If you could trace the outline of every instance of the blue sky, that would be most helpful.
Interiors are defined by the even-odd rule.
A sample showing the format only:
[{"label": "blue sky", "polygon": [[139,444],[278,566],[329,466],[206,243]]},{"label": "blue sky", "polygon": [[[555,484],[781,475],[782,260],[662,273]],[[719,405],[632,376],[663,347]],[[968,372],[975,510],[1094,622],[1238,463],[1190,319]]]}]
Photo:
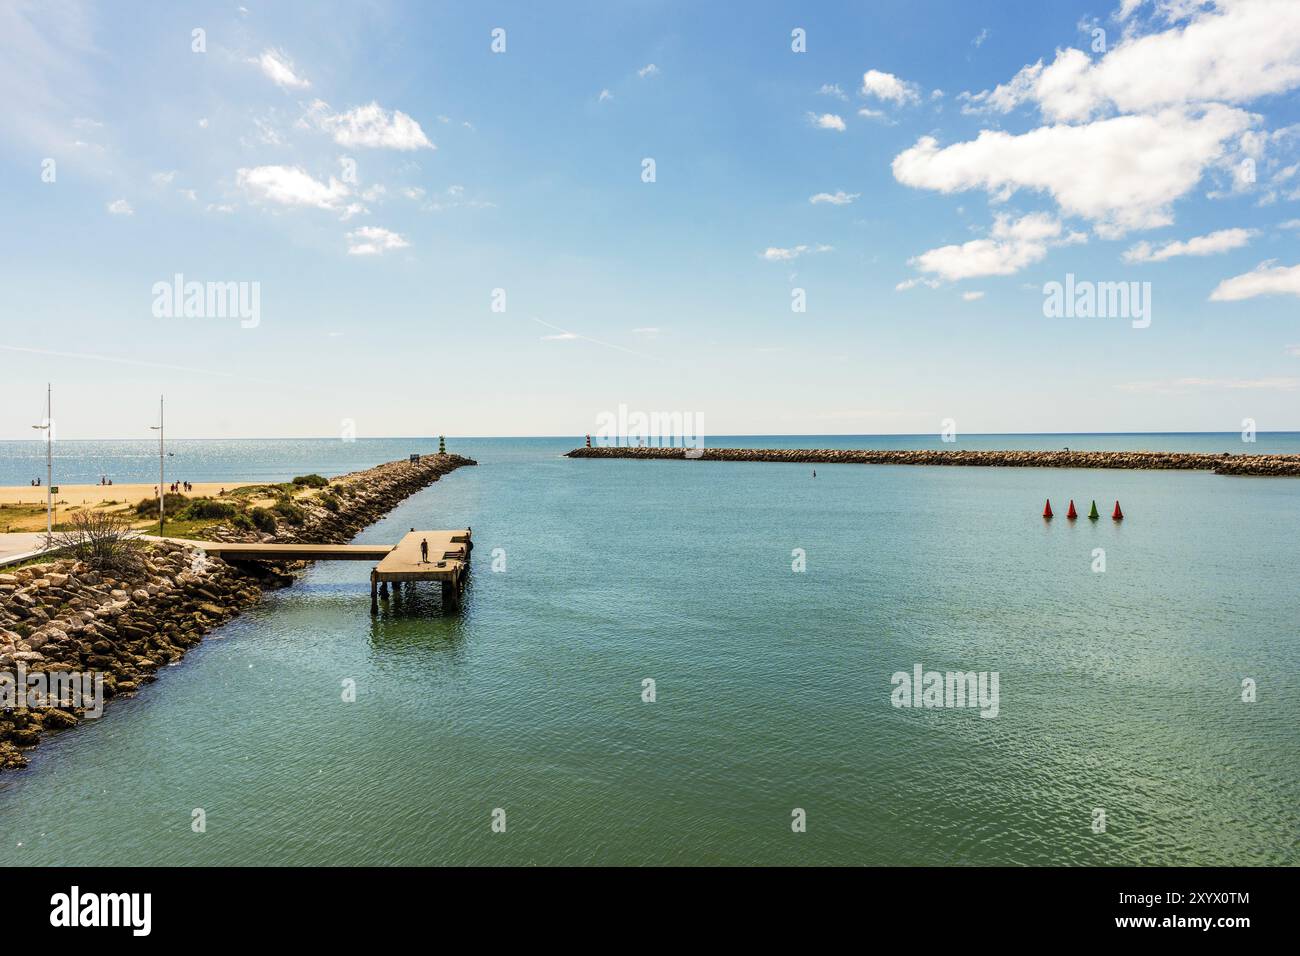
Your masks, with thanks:
[{"label": "blue sky", "polygon": [[[0,216],[0,371],[0,438],[30,438],[50,379],[61,438],[146,437],[162,392],[176,437],[333,436],[351,419],[359,436],[583,434],[617,406],[702,415],[707,433],[930,433],[952,417],[959,432],[1237,430],[1248,416],[1263,430],[1300,429],[1300,5],[1289,0],[878,3],[436,3],[6,4],[0,14]],[[1043,287],[1072,273],[1081,281],[1150,283],[1150,327],[1119,317],[1047,318]],[[254,328],[226,316],[157,316],[154,287],[179,273],[188,281],[258,283],[259,313]],[[792,312],[793,290],[803,289],[807,311]],[[505,289],[505,312],[492,311],[494,289]],[[505,52],[491,50],[495,28],[505,30]]]}]

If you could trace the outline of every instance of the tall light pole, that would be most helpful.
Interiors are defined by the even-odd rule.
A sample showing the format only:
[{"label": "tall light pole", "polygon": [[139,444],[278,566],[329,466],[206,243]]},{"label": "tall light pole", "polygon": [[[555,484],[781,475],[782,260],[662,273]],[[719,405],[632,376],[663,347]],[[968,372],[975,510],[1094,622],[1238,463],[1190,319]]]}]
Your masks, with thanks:
[{"label": "tall light pole", "polygon": [[159,430],[159,483],[158,487],[159,501],[159,535],[163,535],[165,494],[164,475],[164,398],[160,395],[160,405],[159,424],[155,426],[150,426],[151,430]]},{"label": "tall light pole", "polygon": [[38,430],[44,430],[47,444],[47,527],[46,548],[52,546],[52,439],[53,435],[52,408],[52,386],[47,382],[47,414],[44,423],[31,426]]}]

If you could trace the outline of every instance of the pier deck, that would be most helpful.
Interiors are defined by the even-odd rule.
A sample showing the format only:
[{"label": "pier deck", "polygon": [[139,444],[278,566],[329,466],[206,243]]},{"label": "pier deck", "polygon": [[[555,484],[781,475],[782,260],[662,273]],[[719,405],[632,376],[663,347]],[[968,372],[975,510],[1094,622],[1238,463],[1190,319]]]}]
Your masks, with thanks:
[{"label": "pier deck", "polygon": [[[311,561],[328,560],[379,561],[370,575],[372,613],[377,613],[379,597],[388,598],[390,583],[426,581],[441,583],[444,608],[459,609],[469,565],[469,555],[472,548],[472,532],[467,528],[462,530],[411,530],[395,545],[366,545],[230,543],[186,540],[186,544],[202,548],[207,554],[231,561]],[[426,541],[428,546],[427,560],[423,557],[421,546]]]},{"label": "pier deck", "polygon": [[[372,614],[378,611],[378,596],[387,596],[387,584],[411,581],[436,581],[441,584],[444,606],[458,609],[469,563],[469,554],[472,549],[471,530],[466,529],[454,531],[411,531],[389,552],[371,573]],[[421,546],[426,541],[428,546],[427,560],[423,557]]]},{"label": "pier deck", "polygon": [[394,545],[344,545],[231,543],[196,541],[186,542],[198,546],[210,555],[229,560],[363,560],[381,561],[393,551]]}]

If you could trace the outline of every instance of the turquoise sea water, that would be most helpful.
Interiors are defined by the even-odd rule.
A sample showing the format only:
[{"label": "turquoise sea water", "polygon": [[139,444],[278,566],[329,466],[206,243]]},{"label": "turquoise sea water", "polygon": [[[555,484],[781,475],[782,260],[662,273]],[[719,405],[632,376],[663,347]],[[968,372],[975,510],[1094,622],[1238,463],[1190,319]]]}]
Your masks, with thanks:
[{"label": "turquoise sea water", "polygon": [[[341,863],[1296,864],[1300,829],[1300,480],[1217,477],[1203,473],[818,465],[814,481],[807,466],[708,462],[579,461],[561,458],[574,439],[451,440],[450,449],[479,459],[411,498],[357,540],[393,541],[409,527],[474,526],[476,549],[464,613],[443,617],[435,588],[415,588],[371,619],[364,564],[324,564],[218,631],[133,699],[111,704],[104,719],[45,740],[24,772],[0,775],[0,863]],[[177,443],[178,476],[197,481],[337,473],[432,447],[402,439],[370,442]],[[957,447],[1132,448],[1300,452],[1297,435],[1262,435],[1253,447],[1233,436],[963,436]],[[999,672],[999,712],[891,707],[892,674],[927,669]],[[152,480],[149,443],[60,443],[59,480]],[[942,447],[936,437],[711,439],[712,445]],[[1062,514],[1068,501],[1124,504],[1125,522],[1041,520],[1044,497]],[[0,484],[25,483],[42,445],[0,445]],[[1242,678],[1258,682],[1258,701],[1241,702]],[[793,809],[807,811],[807,833],[791,832]],[[207,833],[191,832],[193,809],[206,810]],[[506,833],[492,832],[493,809],[506,811]],[[657,701],[642,702],[643,679],[655,679]],[[793,549],[806,552],[806,572],[791,571]],[[344,679],[356,681],[356,703],[341,700]],[[1106,833],[1092,832],[1096,809],[1106,811]],[[1106,572],[1093,572],[1095,548],[1105,549]]]}]

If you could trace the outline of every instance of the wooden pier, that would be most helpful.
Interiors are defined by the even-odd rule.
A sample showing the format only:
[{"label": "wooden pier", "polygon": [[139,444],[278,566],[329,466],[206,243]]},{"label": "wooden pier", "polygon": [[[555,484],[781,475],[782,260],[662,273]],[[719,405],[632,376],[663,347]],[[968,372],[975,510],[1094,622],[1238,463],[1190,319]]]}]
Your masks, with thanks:
[{"label": "wooden pier", "polygon": [[441,583],[443,606],[448,609],[459,609],[469,563],[469,554],[472,549],[471,530],[467,529],[460,531],[411,531],[395,546],[371,572],[371,613],[378,613],[378,597],[388,597],[388,583],[397,584],[408,581],[436,581]]},{"label": "wooden pier", "polygon": [[189,541],[184,543],[202,548],[207,554],[231,561],[313,561],[326,560],[379,561],[370,574],[372,614],[378,614],[380,598],[388,599],[390,583],[425,581],[441,583],[444,609],[459,610],[469,567],[469,555],[472,548],[472,534],[469,528],[462,530],[411,530],[395,545],[262,544]]}]

